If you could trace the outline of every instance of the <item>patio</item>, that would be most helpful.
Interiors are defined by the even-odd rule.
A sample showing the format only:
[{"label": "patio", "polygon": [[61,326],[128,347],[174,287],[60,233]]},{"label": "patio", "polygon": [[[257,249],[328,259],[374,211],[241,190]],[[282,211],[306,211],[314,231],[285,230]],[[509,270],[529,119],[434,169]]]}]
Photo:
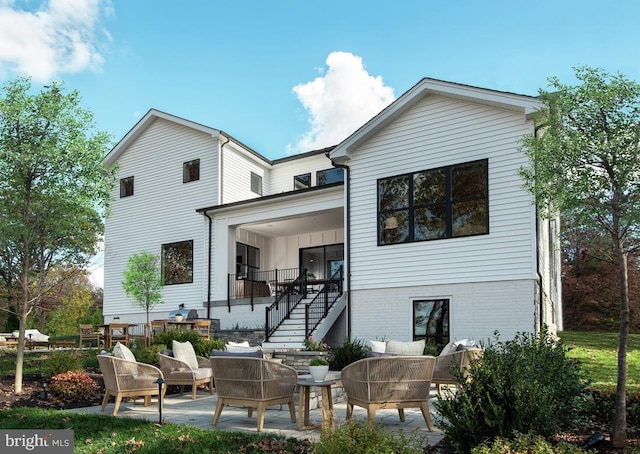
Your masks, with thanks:
[{"label": "patio", "polygon": [[[162,417],[165,423],[186,424],[206,429],[257,433],[255,411],[253,417],[248,419],[246,407],[226,406],[216,427],[211,424],[218,397],[203,390],[198,390],[197,399],[193,400],[188,393],[182,396],[176,395],[165,395]],[[322,408],[310,409],[310,424],[318,425],[316,429],[297,430],[297,424],[291,422],[287,405],[269,407],[266,413],[263,433],[316,441],[320,438],[320,425],[322,421]],[[379,410],[376,414],[376,421],[383,423],[386,430],[397,432],[402,431],[409,433],[416,431],[427,440],[430,446],[439,442],[444,435],[436,427],[433,432],[429,432],[419,409],[406,409],[405,414],[405,423],[400,422],[397,410]],[[159,416],[157,401],[154,397],[151,407],[143,407],[143,399],[138,399],[135,404],[131,401],[122,402],[118,416],[147,419],[153,422],[158,422]],[[346,419],[346,402],[334,402],[335,424],[343,424]],[[100,406],[68,410],[72,412],[100,414]],[[353,418],[365,421],[367,417],[365,409],[354,407]],[[431,393],[430,406],[433,412],[433,404],[436,394],[434,388]],[[110,414],[114,404],[110,402],[107,406],[104,414]],[[296,394],[296,412],[298,399]]]}]

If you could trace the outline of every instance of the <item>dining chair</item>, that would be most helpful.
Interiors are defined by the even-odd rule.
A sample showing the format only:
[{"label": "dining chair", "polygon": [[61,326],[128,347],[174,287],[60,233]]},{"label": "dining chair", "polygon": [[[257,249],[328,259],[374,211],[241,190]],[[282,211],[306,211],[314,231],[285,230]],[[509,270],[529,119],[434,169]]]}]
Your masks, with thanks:
[{"label": "dining chair", "polygon": [[149,340],[149,345],[155,337],[155,336],[168,330],[168,320],[152,320],[146,327],[147,331],[147,337]]},{"label": "dining chair", "polygon": [[197,331],[200,335],[201,336],[207,338],[205,339],[210,339],[210,330],[211,320],[195,320],[193,323],[193,330]]},{"label": "dining chair", "polygon": [[90,348],[95,340],[96,347],[100,347],[101,337],[100,333],[93,325],[89,324],[79,324],[79,347],[82,348],[84,344],[88,342]]},{"label": "dining chair", "polygon": [[119,342],[125,345],[129,346],[129,331],[128,333],[129,324],[123,323],[110,323],[107,327],[105,332],[107,337],[107,348],[113,348],[114,345]]}]

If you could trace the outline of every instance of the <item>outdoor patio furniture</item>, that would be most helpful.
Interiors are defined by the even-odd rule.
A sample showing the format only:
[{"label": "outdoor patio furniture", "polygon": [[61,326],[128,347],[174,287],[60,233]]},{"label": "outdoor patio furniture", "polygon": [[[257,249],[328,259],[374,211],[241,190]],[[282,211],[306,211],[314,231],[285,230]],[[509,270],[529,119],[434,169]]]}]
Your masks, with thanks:
[{"label": "outdoor patio furniture", "polygon": [[253,409],[257,408],[257,430],[261,432],[264,425],[265,410],[269,406],[279,404],[288,404],[292,423],[296,422],[294,398],[294,393],[298,376],[296,370],[289,366],[268,360],[259,358],[223,356],[216,356],[210,358],[218,399],[212,424],[216,426],[225,405],[235,405],[248,407],[248,417],[252,416]]},{"label": "outdoor patio furniture", "polygon": [[193,330],[197,331],[200,335],[201,336],[207,339],[210,339],[210,332],[211,320],[196,320],[193,326]]},{"label": "outdoor patio furniture", "polygon": [[343,368],[341,376],[344,389],[347,395],[347,419],[351,418],[354,405],[366,408],[369,421],[374,421],[376,409],[398,409],[400,420],[405,421],[404,408],[420,408],[429,431],[433,430],[428,404],[432,376],[436,361],[434,356],[388,356],[386,357],[368,358],[357,361]]},{"label": "outdoor patio furniture", "polygon": [[158,356],[160,364],[160,368],[162,371],[167,385],[178,385],[180,388],[180,395],[184,394],[184,389],[185,385],[192,386],[192,399],[196,400],[196,393],[199,385],[208,385],[210,394],[213,394],[214,388],[213,373],[209,359],[199,356],[195,356],[198,368],[194,368],[187,362],[169,355],[159,353]]},{"label": "outdoor patio furniture", "polygon": [[163,377],[162,371],[156,367],[148,364],[123,359],[107,355],[98,355],[99,366],[102,373],[105,386],[105,393],[101,408],[103,413],[111,395],[115,397],[115,405],[112,415],[117,416],[120,404],[123,397],[144,397],[144,406],[150,406],[152,396],[158,396],[162,399],[166,390],[166,386],[162,388],[162,395],[159,396],[160,391],[156,380]]},{"label": "outdoor patio furniture", "polygon": [[101,333],[94,326],[90,324],[79,324],[79,347],[82,348],[87,341],[90,348],[95,341],[95,346],[99,348],[102,337]]},{"label": "outdoor patio furniture", "polygon": [[432,379],[432,383],[436,385],[437,391],[440,395],[442,386],[458,385],[459,377],[466,379],[469,365],[471,361],[481,355],[482,349],[465,349],[443,354],[437,357]]},{"label": "outdoor patio furniture", "polygon": [[108,349],[112,348],[115,344],[119,342],[125,345],[129,345],[129,327],[133,325],[126,323],[109,323],[111,324],[100,325],[105,328],[105,345]]}]

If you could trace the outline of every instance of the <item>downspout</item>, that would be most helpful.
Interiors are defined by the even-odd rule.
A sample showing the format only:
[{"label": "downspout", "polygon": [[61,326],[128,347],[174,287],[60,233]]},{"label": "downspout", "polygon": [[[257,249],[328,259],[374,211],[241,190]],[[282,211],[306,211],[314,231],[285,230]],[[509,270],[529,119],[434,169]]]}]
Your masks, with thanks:
[{"label": "downspout", "polygon": [[[536,272],[538,284],[538,301],[537,301],[539,313],[538,315],[539,319],[539,331],[535,334],[540,334],[544,326],[544,315],[543,311],[544,307],[543,280],[540,268],[540,242],[539,209],[536,203],[535,205],[535,246],[536,268]],[[534,129],[534,137],[538,138],[538,132],[541,126],[536,126]]]},{"label": "downspout", "polygon": [[208,273],[207,280],[207,319],[210,319],[211,303],[211,271],[212,249],[212,240],[211,242],[212,234],[212,219],[205,210],[204,215],[209,219],[208,238],[208,260],[207,269]]},{"label": "downspout", "polygon": [[[204,214],[209,220],[208,238],[208,252],[207,275],[207,319],[210,319],[211,303],[212,279],[211,273],[212,253],[213,250],[212,245],[212,218],[205,211]],[[218,200],[221,205],[223,198],[223,147],[230,141],[230,137],[226,137],[227,140],[220,145],[220,152],[219,163],[218,178],[219,196]]]},{"label": "downspout", "polygon": [[[332,165],[337,168],[341,168],[346,171],[347,177],[345,184],[345,199],[346,209],[345,213],[346,219],[346,227],[345,238],[346,254],[345,258],[346,270],[344,277],[345,281],[346,292],[347,303],[346,301],[347,317],[347,338],[351,340],[351,318],[350,295],[350,277],[351,273],[350,268],[350,259],[351,255],[350,248],[350,213],[351,209],[350,202],[350,170],[349,166],[335,163],[332,159]],[[327,156],[329,159],[329,155],[327,152]]]}]

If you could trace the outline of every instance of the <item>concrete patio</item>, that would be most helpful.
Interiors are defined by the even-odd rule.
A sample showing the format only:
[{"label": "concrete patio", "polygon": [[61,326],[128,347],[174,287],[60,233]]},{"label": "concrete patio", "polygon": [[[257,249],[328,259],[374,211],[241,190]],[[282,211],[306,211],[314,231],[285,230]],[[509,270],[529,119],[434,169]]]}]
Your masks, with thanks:
[{"label": "concrete patio", "polygon": [[[212,420],[217,401],[217,397],[199,389],[196,400],[192,400],[190,392],[183,395],[165,395],[162,417],[165,423],[192,425],[204,429],[213,429],[257,433],[255,410],[249,419],[246,408],[226,406],[216,427],[212,426]],[[288,406],[270,406],[266,412],[263,433],[316,441],[320,438],[320,425],[322,421],[322,412],[320,408],[310,410],[310,423],[315,425],[315,428],[297,429],[297,424],[291,422]],[[379,410],[376,414],[376,421],[382,423],[387,430],[394,432],[415,433],[424,438],[430,446],[439,442],[443,436],[442,432],[435,427],[433,432],[429,432],[419,409],[405,409],[405,422],[400,422],[397,410]],[[151,406],[145,407],[142,398],[134,401],[122,402],[117,417],[143,418],[153,422],[159,422],[158,400],[153,398]],[[335,424],[344,424],[346,417],[346,402],[334,402]],[[100,414],[100,405],[67,411]],[[361,420],[366,419],[366,411],[359,407],[354,407],[354,418]],[[435,398],[435,387],[431,392],[430,407],[435,422],[433,402]],[[114,409],[112,400],[107,406],[104,414],[110,415]],[[296,396],[296,417],[298,410],[298,401]]]}]

